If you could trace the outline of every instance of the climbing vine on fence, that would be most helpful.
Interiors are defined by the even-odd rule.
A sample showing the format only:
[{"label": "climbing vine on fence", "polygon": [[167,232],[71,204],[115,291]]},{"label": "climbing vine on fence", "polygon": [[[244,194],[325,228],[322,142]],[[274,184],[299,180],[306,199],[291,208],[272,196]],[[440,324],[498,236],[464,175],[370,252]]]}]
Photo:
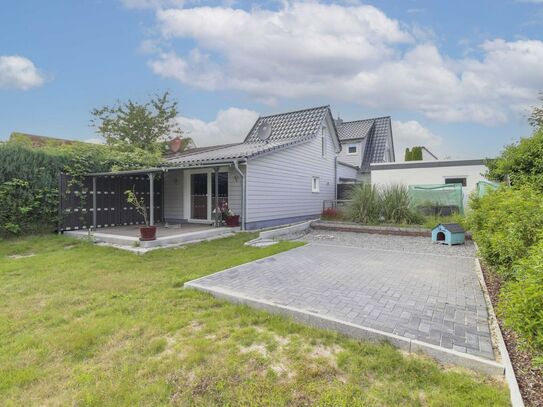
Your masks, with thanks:
[{"label": "climbing vine on fence", "polygon": [[[55,230],[59,220],[58,205],[59,201],[58,178],[60,171],[70,175],[68,191],[84,192],[84,175],[90,172],[113,171],[161,166],[160,154],[134,149],[130,151],[121,151],[107,146],[76,143],[69,145],[54,145],[35,148],[21,140],[0,144],[0,237]],[[85,194],[81,194],[81,205],[85,206]]]}]

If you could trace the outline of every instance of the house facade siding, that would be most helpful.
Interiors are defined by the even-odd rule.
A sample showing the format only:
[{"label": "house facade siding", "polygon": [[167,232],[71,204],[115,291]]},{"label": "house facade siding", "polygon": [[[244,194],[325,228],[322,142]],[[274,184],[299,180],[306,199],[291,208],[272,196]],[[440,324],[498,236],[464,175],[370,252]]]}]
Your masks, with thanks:
[{"label": "house facade siding", "polygon": [[[213,175],[213,168],[195,170],[175,170],[169,171],[164,174],[164,218],[166,222],[173,223],[185,223],[189,221],[191,215],[190,198],[190,174],[197,173],[205,173]],[[241,177],[233,167],[221,167],[220,172],[228,172],[228,200],[230,209],[236,214],[241,214]],[[245,167],[240,167],[241,172],[245,172]],[[210,209],[215,204],[210,201]]]},{"label": "house facade siding", "polygon": [[341,182],[341,180],[357,180],[359,176],[358,171],[358,170],[350,166],[346,165],[344,165],[340,162],[338,162],[337,169],[337,178],[338,182]]},{"label": "house facade siding", "polygon": [[[322,211],[323,201],[335,199],[335,163],[336,151],[327,126],[324,128],[326,145],[326,155],[322,156],[321,136],[317,136],[308,142],[250,160],[247,167],[247,214],[246,225],[247,229],[254,229],[271,226],[318,217]],[[312,192],[312,177],[319,177],[319,192]]]},{"label": "house facade siding", "polygon": [[[363,151],[364,143],[360,140],[355,140],[351,141],[346,141],[341,143],[342,147],[341,151],[338,155],[338,160],[345,163],[355,166],[360,167],[362,162]],[[349,146],[356,146],[357,150],[356,154],[349,154],[348,151]]]},{"label": "house facade siding", "polygon": [[186,219],[184,216],[184,204],[183,189],[184,179],[182,171],[171,171],[164,173],[164,218],[166,222],[173,223],[179,223]]}]

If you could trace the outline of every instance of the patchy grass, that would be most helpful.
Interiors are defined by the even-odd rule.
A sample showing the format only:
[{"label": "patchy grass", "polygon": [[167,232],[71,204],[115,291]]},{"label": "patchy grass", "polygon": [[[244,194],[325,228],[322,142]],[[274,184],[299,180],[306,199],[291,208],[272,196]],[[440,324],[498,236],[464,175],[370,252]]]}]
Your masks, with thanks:
[{"label": "patchy grass", "polygon": [[345,406],[368,405],[426,405],[439,406],[508,405],[508,396],[504,385],[483,377],[456,370],[444,371],[433,362],[421,357],[407,357],[390,346],[354,341],[332,333],[308,328],[280,317],[219,301],[206,294],[182,288],[184,282],[229,267],[295,247],[299,243],[285,242],[264,248],[247,247],[242,244],[255,236],[248,234],[239,234],[234,237],[173,249],[154,251],[142,256],[56,236],[33,237],[0,243],[0,398],[4,405],[273,405],[324,405]]}]

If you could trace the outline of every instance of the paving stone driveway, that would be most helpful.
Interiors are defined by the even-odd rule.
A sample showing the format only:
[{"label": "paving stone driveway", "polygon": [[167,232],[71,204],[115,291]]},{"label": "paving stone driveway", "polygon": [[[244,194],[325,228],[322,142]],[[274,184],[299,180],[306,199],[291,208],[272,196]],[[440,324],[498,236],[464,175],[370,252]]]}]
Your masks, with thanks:
[{"label": "paving stone driveway", "polygon": [[345,239],[349,234],[336,234],[319,241],[319,235],[313,232],[308,245],[199,279],[198,284],[205,287],[225,289],[258,300],[262,300],[324,315],[348,322],[494,360],[489,330],[487,309],[477,276],[473,250],[462,248],[436,248],[425,240],[413,241],[422,238],[386,237],[392,248],[384,250],[373,247],[382,236],[363,235],[366,242],[349,244],[353,239]]}]

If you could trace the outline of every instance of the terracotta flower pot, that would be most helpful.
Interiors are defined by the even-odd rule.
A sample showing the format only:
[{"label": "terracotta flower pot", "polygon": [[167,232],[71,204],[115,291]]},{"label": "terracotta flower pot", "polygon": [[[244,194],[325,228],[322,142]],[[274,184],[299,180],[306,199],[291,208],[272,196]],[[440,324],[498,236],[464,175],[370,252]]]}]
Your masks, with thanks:
[{"label": "terracotta flower pot", "polygon": [[230,227],[235,227],[239,226],[239,221],[240,217],[239,215],[236,215],[232,216],[227,216],[225,220],[226,225]]},{"label": "terracotta flower pot", "polygon": [[151,226],[147,227],[140,227],[140,236],[139,240],[142,241],[147,241],[156,240],[156,226]]}]

